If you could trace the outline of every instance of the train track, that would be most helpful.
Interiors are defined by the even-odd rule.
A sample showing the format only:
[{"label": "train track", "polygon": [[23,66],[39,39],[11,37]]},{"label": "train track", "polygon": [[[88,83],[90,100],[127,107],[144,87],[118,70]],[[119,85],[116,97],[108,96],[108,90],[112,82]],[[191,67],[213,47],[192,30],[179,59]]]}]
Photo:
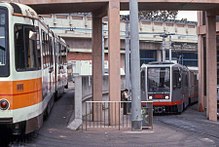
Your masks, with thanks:
[{"label": "train track", "polygon": [[[157,121],[160,123],[172,128],[183,130],[187,132],[190,132],[201,135],[206,137],[213,138],[216,143],[219,143],[219,136],[217,132],[217,124],[211,123],[207,123],[207,121],[203,121],[197,120],[182,116],[176,116],[178,117],[173,116],[169,116],[169,117],[162,118],[158,118]],[[184,113],[186,113],[185,111]]]}]

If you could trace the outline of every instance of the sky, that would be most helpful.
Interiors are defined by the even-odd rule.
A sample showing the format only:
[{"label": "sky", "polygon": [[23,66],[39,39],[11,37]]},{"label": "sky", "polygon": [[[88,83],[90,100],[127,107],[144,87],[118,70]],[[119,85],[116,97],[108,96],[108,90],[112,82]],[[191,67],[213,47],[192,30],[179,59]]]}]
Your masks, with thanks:
[{"label": "sky", "polygon": [[[183,18],[187,18],[188,21],[197,21],[197,11],[179,11],[177,17],[178,20],[181,20]],[[126,11],[121,11],[120,14],[125,15],[126,15],[130,12]]]},{"label": "sky", "polygon": [[187,18],[188,21],[197,21],[197,11],[179,11],[177,17],[177,19],[181,20],[183,18]]}]

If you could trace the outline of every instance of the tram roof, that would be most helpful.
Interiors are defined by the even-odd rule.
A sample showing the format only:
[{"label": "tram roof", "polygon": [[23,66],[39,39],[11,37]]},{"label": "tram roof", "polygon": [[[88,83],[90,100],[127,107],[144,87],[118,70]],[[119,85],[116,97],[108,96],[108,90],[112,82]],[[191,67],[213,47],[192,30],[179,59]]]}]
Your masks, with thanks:
[{"label": "tram roof", "polygon": [[14,3],[0,2],[0,5],[4,5],[10,9],[11,9],[12,13],[13,13],[18,16],[22,16],[32,18],[38,18],[38,16],[35,10],[34,10],[29,6],[22,4],[18,3]]}]

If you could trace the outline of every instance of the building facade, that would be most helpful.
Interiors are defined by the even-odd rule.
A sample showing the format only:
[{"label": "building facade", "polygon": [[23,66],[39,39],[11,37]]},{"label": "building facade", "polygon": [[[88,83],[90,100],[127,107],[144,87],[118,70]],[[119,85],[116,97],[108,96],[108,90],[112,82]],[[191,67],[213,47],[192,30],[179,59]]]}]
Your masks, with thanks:
[{"label": "building facade", "polygon": [[[140,62],[141,64],[150,62],[160,60],[161,52],[162,48],[166,50],[166,60],[169,60],[169,49],[171,49],[172,55],[172,59],[177,61],[185,65],[192,66],[197,66],[197,34],[197,26],[196,22],[174,21],[170,21],[164,22],[160,21],[140,20],[139,23],[139,32],[140,54]],[[65,39],[69,47],[69,51],[68,60],[76,61],[81,60],[92,60],[92,17],[89,13],[83,14],[77,14],[58,14],[42,15],[45,22],[58,34]],[[120,25],[121,59],[121,68],[124,68],[125,60],[125,40],[129,38],[129,26],[128,21],[121,17]],[[105,17],[102,24],[103,26],[102,36],[104,49],[104,59],[107,66],[108,54],[108,19],[109,18]],[[165,34],[167,37],[160,37]]]}]

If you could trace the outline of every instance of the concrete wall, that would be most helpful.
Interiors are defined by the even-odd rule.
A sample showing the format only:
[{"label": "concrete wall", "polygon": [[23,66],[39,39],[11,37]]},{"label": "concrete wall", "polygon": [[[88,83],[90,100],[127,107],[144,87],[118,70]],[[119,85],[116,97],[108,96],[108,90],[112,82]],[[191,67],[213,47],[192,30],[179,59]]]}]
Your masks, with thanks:
[{"label": "concrete wall", "polygon": [[[92,101],[92,76],[76,76],[75,79],[75,112],[74,116],[80,118],[82,118],[83,115],[85,115],[86,109],[86,101]],[[102,89],[103,97],[103,101],[109,100],[108,94],[109,90],[109,84],[108,75],[104,76],[103,77],[103,84]],[[125,88],[125,76],[121,76],[121,90],[124,90]],[[92,108],[90,107],[87,108],[87,114],[89,111],[90,113]]]},{"label": "concrete wall", "polygon": [[[81,91],[82,92],[81,94],[82,100],[83,102],[87,100],[92,100],[92,76],[76,76],[75,79],[80,78],[81,78],[82,85],[81,85],[82,87],[81,88],[82,90],[77,89],[81,87],[75,87],[75,96],[76,94],[76,93]],[[108,94],[109,90],[109,84],[108,75],[104,75],[106,76],[103,76],[103,86],[102,90],[103,94]],[[124,90],[125,88],[125,76],[121,76],[121,90]],[[75,84],[77,85],[76,82]],[[75,81],[77,81],[76,79]],[[76,96],[75,98],[77,98]]]},{"label": "concrete wall", "polygon": [[[90,14],[75,14],[61,14],[41,15],[44,17],[44,21],[58,34],[64,38],[70,47],[70,51],[75,52],[83,52],[83,50],[87,50],[87,51],[91,50],[92,25],[92,19]],[[172,42],[184,43],[184,42],[192,44],[192,45],[197,44],[197,24],[194,22],[181,22],[183,21],[168,22],[143,20],[139,20],[139,32],[144,34],[139,35],[140,43],[140,48],[148,50],[160,48],[160,43],[163,39],[155,33],[166,32],[165,31],[170,33],[181,34],[172,36]],[[108,49],[108,19],[106,16],[103,20],[105,25],[103,26],[104,38],[104,47]],[[124,40],[125,38],[125,23],[121,18],[120,25],[120,29],[121,49],[125,48]],[[193,50],[197,50],[196,46],[190,48]]]}]

